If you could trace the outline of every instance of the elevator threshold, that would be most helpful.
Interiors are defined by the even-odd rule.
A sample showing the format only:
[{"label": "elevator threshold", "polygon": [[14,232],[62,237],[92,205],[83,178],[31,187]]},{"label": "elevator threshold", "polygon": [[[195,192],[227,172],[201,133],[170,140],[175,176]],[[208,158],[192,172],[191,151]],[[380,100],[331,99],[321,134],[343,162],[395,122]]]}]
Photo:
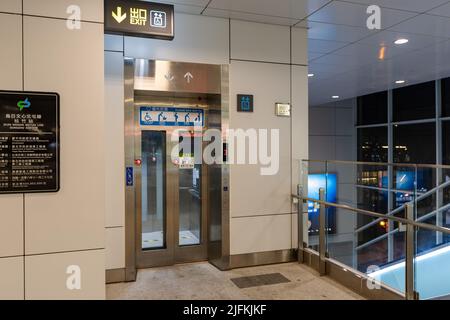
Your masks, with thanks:
[{"label": "elevator threshold", "polygon": [[[142,245],[143,249],[147,249],[162,248],[163,246],[163,232],[159,231],[160,232],[148,232],[142,234]],[[198,245],[200,242],[197,236],[196,236],[190,231],[179,231],[180,246]]]}]

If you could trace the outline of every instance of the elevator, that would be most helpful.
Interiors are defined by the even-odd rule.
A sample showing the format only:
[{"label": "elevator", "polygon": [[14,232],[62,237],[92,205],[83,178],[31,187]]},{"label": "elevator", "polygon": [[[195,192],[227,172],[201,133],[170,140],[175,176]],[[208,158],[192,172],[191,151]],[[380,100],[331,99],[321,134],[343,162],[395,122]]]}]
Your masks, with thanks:
[{"label": "elevator", "polygon": [[205,132],[210,129],[222,130],[227,126],[228,108],[228,66],[131,59],[125,59],[125,164],[126,188],[126,280],[134,280],[137,269],[171,265],[190,262],[209,261],[220,268],[229,254],[228,218],[228,167],[223,162],[223,150],[214,154],[218,161],[208,165],[202,160],[206,145]]}]

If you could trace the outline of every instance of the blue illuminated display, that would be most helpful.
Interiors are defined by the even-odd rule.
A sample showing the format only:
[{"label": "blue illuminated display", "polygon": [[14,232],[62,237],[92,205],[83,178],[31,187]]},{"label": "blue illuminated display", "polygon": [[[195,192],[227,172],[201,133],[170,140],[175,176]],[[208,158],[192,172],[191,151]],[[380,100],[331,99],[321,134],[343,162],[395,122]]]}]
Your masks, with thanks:
[{"label": "blue illuminated display", "polygon": [[204,116],[204,111],[201,109],[183,108],[165,107],[148,106],[140,108],[140,126],[188,126],[192,127],[199,126],[203,127],[205,123]]},{"label": "blue illuminated display", "polygon": [[237,111],[240,112],[253,112],[254,108],[254,99],[253,95],[250,95],[238,94],[237,99]]},{"label": "blue illuminated display", "polygon": [[[308,198],[319,199],[319,190],[322,188],[326,190],[326,201],[332,203],[336,203],[337,199],[337,178],[336,174],[312,174],[308,176]],[[319,226],[319,206],[312,202],[308,202],[308,216],[311,223],[309,230],[309,234],[318,234]],[[328,233],[336,233],[335,209],[330,207],[327,211],[327,225]]]}]

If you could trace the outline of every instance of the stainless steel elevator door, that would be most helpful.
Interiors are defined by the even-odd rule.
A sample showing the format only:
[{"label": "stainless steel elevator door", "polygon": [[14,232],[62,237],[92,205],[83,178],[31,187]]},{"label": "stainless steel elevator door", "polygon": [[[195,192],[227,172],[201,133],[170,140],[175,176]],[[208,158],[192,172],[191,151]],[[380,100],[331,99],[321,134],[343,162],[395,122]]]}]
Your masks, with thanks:
[{"label": "stainless steel elevator door", "polygon": [[167,234],[166,229],[166,190],[165,185],[166,149],[166,132],[162,131],[143,131],[141,143],[142,148],[141,163],[141,218],[142,250],[150,250],[167,248],[166,238]]},{"label": "stainless steel elevator door", "polygon": [[205,165],[197,163],[193,160],[200,154],[200,160],[203,147],[202,142],[202,133],[196,135],[191,128],[169,127],[139,128],[135,141],[136,193],[136,248],[137,268],[143,268],[207,260],[207,185],[207,169]]}]

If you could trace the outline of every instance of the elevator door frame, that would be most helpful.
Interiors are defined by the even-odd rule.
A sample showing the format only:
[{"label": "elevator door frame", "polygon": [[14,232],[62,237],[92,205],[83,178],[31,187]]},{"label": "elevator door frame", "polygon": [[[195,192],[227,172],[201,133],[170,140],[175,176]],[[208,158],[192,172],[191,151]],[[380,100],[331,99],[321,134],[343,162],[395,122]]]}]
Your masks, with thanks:
[{"label": "elevator door frame", "polygon": [[[135,126],[136,130],[135,141],[135,159],[142,159],[142,131],[156,131],[165,133],[165,173],[164,178],[165,182],[164,199],[164,213],[165,221],[163,225],[165,236],[165,248],[144,250],[142,248],[142,166],[135,166],[135,186],[136,240],[135,246],[136,254],[136,264],[137,268],[146,268],[173,265],[182,263],[203,261],[207,261],[207,248],[208,232],[207,223],[208,193],[207,178],[208,170],[207,165],[202,164],[201,179],[201,208],[200,231],[200,245],[179,246],[180,213],[179,186],[180,181],[179,176],[179,168],[172,162],[171,155],[172,150],[178,142],[171,142],[171,136],[174,130],[181,129],[187,132],[195,128],[187,127],[166,127],[154,126],[144,127],[139,124],[139,111],[140,105],[135,105]],[[184,104],[177,107],[196,107],[196,105],[188,105]],[[160,101],[155,101],[155,105],[164,106]],[[176,108],[178,105],[170,104]],[[202,142],[202,152],[204,146]]]},{"label": "elevator door frame", "polygon": [[[135,281],[137,276],[136,235],[136,226],[138,218],[135,209],[136,198],[135,183],[136,174],[135,169],[135,107],[136,97],[142,93],[153,94],[167,98],[175,94],[175,97],[192,97],[200,95],[207,96],[213,104],[208,103],[210,115],[214,113],[214,119],[210,124],[207,118],[206,126],[212,129],[227,130],[229,121],[229,65],[213,65],[138,59],[130,57],[124,57],[124,106],[125,162],[124,173],[127,177],[125,187],[125,265],[123,277],[125,281]],[[211,202],[202,208],[207,211],[207,223],[202,227],[206,227],[209,234],[204,233],[204,239],[207,244],[207,260],[222,270],[228,269],[230,251],[229,188],[229,164],[221,164],[219,170],[216,164],[211,171],[207,165],[209,173],[208,179],[219,176],[220,184],[208,190],[208,198],[217,200],[216,206],[221,212],[210,211]],[[184,74],[188,69],[195,77],[195,81],[183,84]],[[169,74],[173,76],[173,82],[168,78]],[[122,268],[115,270],[122,273]],[[208,81],[196,81],[203,79]],[[129,181],[130,172],[132,177]]]}]

